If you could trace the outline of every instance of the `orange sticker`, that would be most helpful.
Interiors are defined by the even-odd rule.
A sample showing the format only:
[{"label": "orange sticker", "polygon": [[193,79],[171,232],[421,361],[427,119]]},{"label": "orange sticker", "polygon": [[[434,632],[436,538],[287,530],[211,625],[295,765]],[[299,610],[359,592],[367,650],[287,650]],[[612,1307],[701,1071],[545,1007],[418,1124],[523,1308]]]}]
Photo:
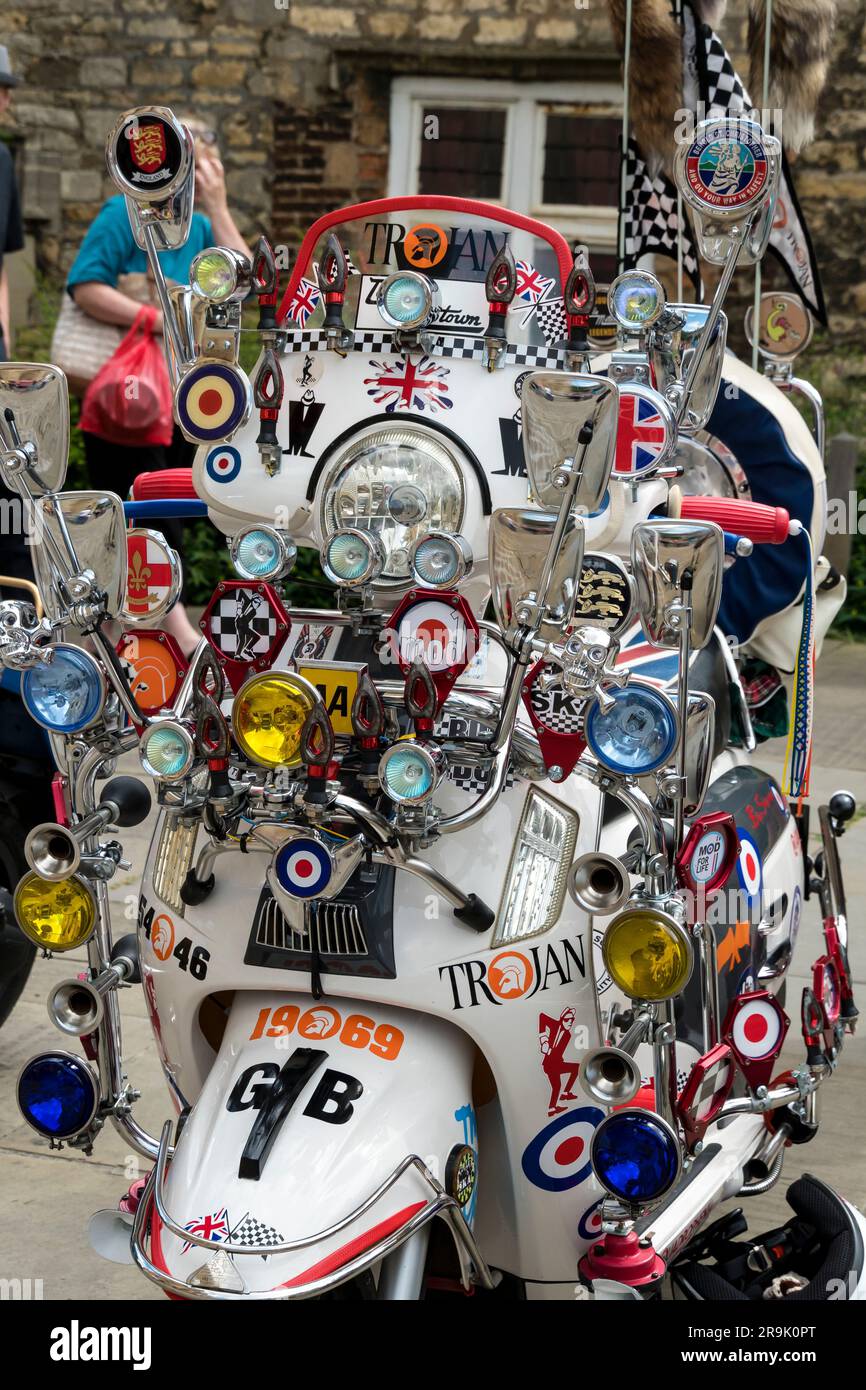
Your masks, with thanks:
[{"label": "orange sticker", "polygon": [[168,960],[173,951],[175,939],[175,929],[172,920],[165,914],[161,914],[154,919],[150,935],[151,944],[155,955],[162,961]]},{"label": "orange sticker", "polygon": [[528,957],[517,951],[510,950],[499,953],[489,964],[487,974],[487,983],[495,995],[502,1000],[509,1000],[522,997],[531,990],[534,980],[534,972],[532,964]]},{"label": "orange sticker", "polygon": [[420,270],[430,269],[443,260],[448,250],[448,236],[438,224],[422,223],[415,226],[406,233],[403,243],[403,254],[410,267]]},{"label": "orange sticker", "polygon": [[118,654],[131,670],[131,691],[143,712],[152,713],[165,708],[171,704],[185,674],[186,664],[176,644],[165,634],[150,632],[126,633],[118,645]]},{"label": "orange sticker", "polygon": [[318,1040],[334,1037],[339,1031],[339,1042],[345,1046],[361,1050],[368,1049],[383,1060],[394,1061],[401,1050],[405,1035],[398,1027],[388,1024],[376,1024],[375,1020],[363,1014],[351,1014],[344,1020],[339,1012],[331,1006],[316,1005],[300,1015],[296,1005],[282,1005],[275,1008],[265,1007],[259,1012],[249,1040],[255,1041],[263,1037],[287,1036],[294,1030],[304,1038]]}]

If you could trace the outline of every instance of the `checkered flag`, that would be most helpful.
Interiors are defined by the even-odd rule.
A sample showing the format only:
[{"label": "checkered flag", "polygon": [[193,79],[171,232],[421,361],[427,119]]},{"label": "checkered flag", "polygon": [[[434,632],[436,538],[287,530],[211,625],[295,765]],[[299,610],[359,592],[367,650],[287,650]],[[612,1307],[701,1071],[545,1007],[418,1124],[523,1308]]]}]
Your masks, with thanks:
[{"label": "checkered flag", "polygon": [[[677,190],[671,180],[661,171],[652,177],[635,140],[629,137],[625,160],[625,192],[621,232],[623,236],[623,270],[635,266],[642,255],[652,252],[677,259],[680,225],[677,204]],[[703,296],[698,257],[687,217],[683,208],[682,244],[683,250],[683,266],[693,283],[698,300]]]},{"label": "checkered flag", "polygon": [[563,297],[546,300],[538,302],[535,312],[537,321],[541,329],[546,345],[552,346],[568,338],[568,326]]},{"label": "checkered flag", "polygon": [[[779,190],[777,210],[768,246],[784,268],[794,288],[821,323],[826,324],[827,318],[822,286],[808,229],[799,204],[787,160],[783,153],[783,167]],[[689,15],[684,32],[684,69],[696,72],[698,96],[705,106],[707,117],[749,115],[753,109],[750,96],[738,75],[721,39],[708,26],[697,24]]]},{"label": "checkered flag", "polygon": [[[271,1226],[262,1222],[248,1213],[231,1233],[229,1237],[229,1243],[245,1246],[251,1249],[276,1245],[284,1243],[284,1236]],[[267,1260],[266,1254],[263,1259]]]}]

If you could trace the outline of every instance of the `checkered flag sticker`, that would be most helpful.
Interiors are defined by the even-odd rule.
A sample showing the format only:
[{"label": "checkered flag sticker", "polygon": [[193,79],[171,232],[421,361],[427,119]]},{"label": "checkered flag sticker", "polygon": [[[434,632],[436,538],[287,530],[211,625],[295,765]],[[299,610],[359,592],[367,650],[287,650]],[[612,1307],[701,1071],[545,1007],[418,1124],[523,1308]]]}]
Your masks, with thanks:
[{"label": "checkered flag sticker", "polygon": [[[283,1235],[273,1227],[261,1221],[248,1213],[231,1233],[229,1237],[229,1243],[248,1247],[253,1250],[258,1248],[282,1244],[285,1239]],[[266,1254],[263,1259],[267,1260]]]},{"label": "checkered flag sticker", "polygon": [[[680,227],[676,186],[662,171],[652,177],[635,140],[629,137],[626,151],[625,170],[625,200],[623,212],[624,253],[623,269],[633,267],[644,253],[654,252],[677,259]],[[692,281],[699,301],[703,296],[698,257],[688,220],[683,208],[682,240],[684,269]]]},{"label": "checkered flag sticker", "polygon": [[277,635],[278,627],[277,615],[267,602],[250,600],[245,590],[241,598],[234,594],[221,599],[211,616],[211,636],[214,646],[226,656],[246,660],[265,654],[271,647]]},{"label": "checkered flag sticker", "polygon": [[536,319],[540,327],[546,344],[551,347],[567,338],[568,334],[568,324],[562,297],[539,301],[535,310]]}]

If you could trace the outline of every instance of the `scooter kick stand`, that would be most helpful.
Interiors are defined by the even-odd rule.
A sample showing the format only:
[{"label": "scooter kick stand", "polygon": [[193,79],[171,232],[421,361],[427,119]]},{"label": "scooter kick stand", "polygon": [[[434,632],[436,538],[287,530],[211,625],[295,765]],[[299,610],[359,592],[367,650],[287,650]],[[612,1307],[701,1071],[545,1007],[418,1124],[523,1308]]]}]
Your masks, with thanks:
[{"label": "scooter kick stand", "polygon": [[635,1230],[624,1235],[607,1233],[587,1251],[579,1264],[579,1273],[583,1279],[592,1282],[597,1279],[609,1279],[631,1287],[638,1287],[659,1283],[667,1269],[666,1261],[654,1251],[650,1240],[639,1237]]}]

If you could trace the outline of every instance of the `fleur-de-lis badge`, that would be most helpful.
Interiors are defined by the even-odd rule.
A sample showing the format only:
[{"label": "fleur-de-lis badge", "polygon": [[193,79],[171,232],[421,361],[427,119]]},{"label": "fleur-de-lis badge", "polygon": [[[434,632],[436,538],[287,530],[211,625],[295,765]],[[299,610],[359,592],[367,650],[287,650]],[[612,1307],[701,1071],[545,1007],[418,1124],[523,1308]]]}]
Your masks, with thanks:
[{"label": "fleur-de-lis badge", "polygon": [[127,586],[130,593],[147,593],[148,583],[153,573],[150,567],[144,564],[141,552],[137,550],[133,553],[128,572]]}]

